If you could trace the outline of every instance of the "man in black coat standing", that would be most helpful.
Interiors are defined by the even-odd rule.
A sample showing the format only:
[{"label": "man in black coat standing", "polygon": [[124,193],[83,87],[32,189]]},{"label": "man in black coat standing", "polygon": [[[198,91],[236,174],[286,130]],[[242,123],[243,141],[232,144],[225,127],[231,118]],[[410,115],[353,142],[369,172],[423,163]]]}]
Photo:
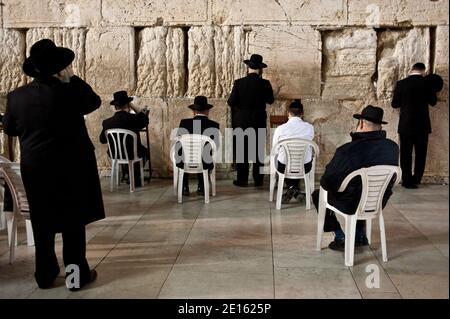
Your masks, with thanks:
[{"label": "man in black coat standing", "polygon": [[[210,137],[215,143],[217,149],[220,145],[220,138],[219,123],[209,119],[209,110],[214,106],[210,104],[205,96],[196,96],[193,104],[189,105],[194,114],[194,118],[182,119],[180,122],[177,135],[192,134],[198,134]],[[211,145],[206,145],[204,149],[203,158],[203,168],[210,171],[215,167],[211,157]],[[183,196],[190,196],[188,174],[185,174],[183,178]],[[204,196],[204,189],[203,174],[198,174],[198,183],[197,194]],[[180,147],[177,151],[178,155],[181,160],[177,163],[177,167],[183,168],[184,164],[182,160],[183,153]]]},{"label": "man in black coat standing", "polygon": [[19,137],[21,150],[21,171],[29,205],[35,243],[35,257],[36,265],[35,278],[40,288],[50,288],[60,271],[55,251],[55,234],[61,232],[63,240],[63,257],[65,266],[74,265],[79,269],[79,278],[74,278],[69,289],[76,290],[95,280],[97,273],[89,267],[86,257],[86,244],[85,225],[105,217],[103,202],[94,149],[85,124],[84,116],[96,110],[101,104],[101,100],[88,84],[73,74],[71,64],[74,58],[74,52],[66,48],[58,47],[49,39],[37,41],[31,48],[30,53],[23,66],[24,73],[34,78],[32,82],[9,93],[7,97],[7,107],[3,122],[6,134]]},{"label": "man in black coat standing", "polygon": [[[431,133],[431,125],[429,113],[429,105],[433,106],[437,104],[437,96],[424,77],[426,66],[422,63],[418,63],[413,66],[409,77],[397,82],[392,102],[392,108],[400,108],[400,116],[398,130],[400,137],[400,160],[402,172],[402,187],[413,189],[420,183],[423,176],[425,167],[429,134]],[[412,157],[413,147],[415,151],[414,175],[412,173]]]},{"label": "man in black coat standing", "polygon": [[[272,104],[274,100],[273,92],[271,84],[268,80],[262,79],[262,70],[268,66],[263,61],[263,57],[257,54],[253,54],[249,60],[244,60],[244,63],[248,65],[249,71],[246,77],[236,80],[234,83],[231,94],[227,102],[232,110],[232,126],[235,130],[234,135],[234,154],[236,162],[237,178],[233,183],[237,186],[244,187],[248,186],[249,160],[253,160],[253,177],[255,186],[263,186],[263,175],[260,171],[263,165],[267,118],[266,109],[266,104]],[[253,134],[253,141],[249,139],[247,134],[243,134],[236,128],[245,131],[249,129],[248,133]]]},{"label": "man in black coat standing", "polygon": [[[132,131],[137,135],[137,155],[141,158],[143,158],[143,166],[148,159],[148,150],[141,142],[140,131],[149,124],[148,111],[145,109],[140,110],[131,103],[133,101],[133,97],[128,97],[127,91],[119,91],[114,93],[114,99],[109,104],[114,106],[116,110],[114,116],[104,120],[102,124],[103,128],[99,138],[102,144],[107,144],[106,130],[118,128]],[[134,175],[135,177],[135,187],[142,187],[141,183],[139,163],[135,163]],[[131,145],[127,151],[131,154],[133,151]],[[113,142],[109,145],[114,148]],[[131,113],[132,110],[135,113]],[[123,170],[124,173],[127,170]]]},{"label": "man in black coat standing", "polygon": [[[391,140],[386,138],[386,132],[382,130],[382,124],[388,124],[383,119],[383,109],[369,105],[359,114],[355,114],[354,118],[358,119],[358,125],[355,133],[351,133],[352,141],[338,148],[333,158],[327,166],[320,182],[321,187],[328,192],[328,202],[335,207],[344,213],[349,214],[354,214],[358,206],[361,197],[362,187],[361,180],[358,176],[350,182],[344,192],[338,192],[343,181],[350,173],[364,167],[369,167],[379,165],[389,165],[398,166],[398,158],[399,152],[397,144]],[[327,209],[325,219],[324,232],[335,232],[335,240],[328,245],[330,249],[342,251],[345,250],[345,235],[335,215],[331,210]],[[356,228],[356,245],[361,246],[368,245],[368,241],[365,234],[365,223],[358,220]],[[382,205],[384,207],[392,194],[392,188],[395,178],[386,190]],[[314,205],[318,210],[319,194],[319,190],[316,190],[312,195]]]}]

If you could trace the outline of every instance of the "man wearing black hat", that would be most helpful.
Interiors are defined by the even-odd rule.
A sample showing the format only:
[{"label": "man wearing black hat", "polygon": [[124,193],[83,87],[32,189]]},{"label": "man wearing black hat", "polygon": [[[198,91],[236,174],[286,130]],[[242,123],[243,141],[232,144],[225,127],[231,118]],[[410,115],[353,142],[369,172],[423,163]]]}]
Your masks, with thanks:
[{"label": "man wearing black hat", "polygon": [[40,288],[50,288],[60,271],[54,247],[56,233],[62,233],[64,266],[75,265],[79,268],[79,280],[75,279],[69,289],[76,290],[96,279],[97,273],[89,267],[86,257],[86,248],[85,225],[105,217],[103,202],[94,148],[85,125],[84,116],[96,110],[101,104],[101,99],[88,84],[73,74],[71,64],[74,58],[74,52],[66,48],[58,47],[49,39],[37,41],[31,48],[30,53],[23,66],[24,73],[34,78],[32,82],[9,93],[7,99],[7,107],[3,122],[6,134],[19,137],[21,150],[21,172],[29,204],[31,220],[34,234],[36,267],[35,278]]},{"label": "man wearing black hat", "polygon": [[[348,186],[344,192],[338,192],[342,182],[350,173],[361,168],[379,165],[389,165],[398,166],[398,158],[399,152],[398,145],[391,140],[386,138],[386,132],[382,130],[382,124],[388,124],[383,119],[383,109],[369,105],[363,109],[362,114],[355,114],[354,118],[358,119],[357,132],[351,133],[352,141],[338,148],[333,158],[326,167],[325,171],[321,179],[320,184],[328,193],[328,202],[341,211],[348,214],[354,214],[360,201],[362,186],[360,179],[356,178],[350,182]],[[334,213],[327,209],[325,218],[324,231],[329,232],[331,231],[335,233],[335,240],[329,244],[329,248],[334,250],[345,251],[345,236],[337,219]],[[356,228],[356,245],[361,246],[368,245],[368,241],[365,234],[365,225],[363,221],[358,221]],[[386,190],[383,200],[383,208],[392,194],[393,180]],[[319,195],[319,189],[312,194],[314,204],[318,209]]]},{"label": "man wearing black hat", "polygon": [[[249,69],[246,77],[236,80],[234,83],[231,94],[227,102],[232,110],[232,126],[235,130],[234,139],[235,155],[237,174],[237,180],[234,181],[234,185],[242,187],[248,187],[249,159],[253,161],[253,177],[255,186],[263,186],[263,176],[260,171],[263,165],[265,141],[265,134],[267,118],[266,111],[266,104],[272,104],[274,100],[273,92],[271,84],[268,80],[262,79],[262,70],[268,66],[263,61],[263,57],[257,54],[253,54],[249,60],[243,60]],[[236,129],[246,130],[251,129],[249,134],[253,134],[255,145],[249,141],[249,137],[245,134],[237,133]],[[242,148],[237,145],[242,142]],[[249,147],[253,147],[251,153]]]},{"label": "man wearing black hat", "polygon": [[[141,158],[143,158],[143,166],[148,159],[148,149],[141,144],[140,131],[149,124],[148,110],[144,109],[140,110],[131,103],[133,101],[133,97],[129,97],[126,91],[119,91],[114,93],[114,99],[109,104],[114,106],[116,110],[114,116],[104,120],[102,124],[103,128],[99,138],[102,145],[107,143],[106,130],[117,128],[131,130],[137,135],[137,155]],[[135,162],[134,176],[135,174],[135,187],[142,187],[141,182],[139,164]],[[126,169],[121,170],[125,176],[128,170],[127,165],[124,165]]]},{"label": "man wearing black hat", "polygon": [[[295,100],[289,105],[288,114],[288,122],[277,127],[274,132],[272,145],[276,145],[277,143],[286,139],[294,138],[310,140],[314,139],[314,126],[302,119],[304,111],[303,110],[303,106],[300,100]],[[284,204],[288,203],[294,197],[300,201],[304,199],[304,193],[300,192],[300,179],[290,179],[286,178],[285,181],[288,188],[282,198],[282,203]],[[286,156],[283,148],[281,148],[277,158],[277,170],[284,173],[286,166]],[[312,167],[312,153],[311,149],[308,149],[304,159],[304,173],[309,173]]]},{"label": "man wearing black hat", "polygon": [[[188,106],[193,112],[194,117],[181,120],[178,128],[177,135],[192,134],[201,134],[209,137],[215,142],[217,149],[220,145],[220,138],[219,123],[209,119],[209,110],[214,106],[210,104],[205,96],[195,96],[194,103]],[[203,165],[204,169],[208,169],[210,172],[214,167],[211,156],[211,146],[207,145],[206,144],[203,155]],[[183,178],[183,196],[190,196],[188,175],[187,173]],[[197,194],[204,196],[204,189],[203,174],[198,174],[198,183]],[[177,167],[183,168],[184,162],[181,160],[177,163]],[[182,159],[182,150],[180,147],[177,151],[179,158]]]},{"label": "man wearing black hat", "polygon": [[[392,108],[400,108],[400,116],[398,130],[400,137],[400,160],[402,172],[402,186],[409,189],[415,189],[421,182],[425,169],[428,141],[429,134],[431,133],[431,125],[429,113],[429,105],[433,106],[437,104],[437,98],[436,94],[442,87],[442,81],[440,88],[435,88],[434,81],[435,77],[430,77],[431,81],[424,77],[426,68],[423,63],[416,63],[412,68],[410,76],[398,82],[397,82],[393,97],[392,104]],[[415,152],[414,174],[412,174],[412,157],[413,147]],[[437,79],[439,83],[438,75]]]}]

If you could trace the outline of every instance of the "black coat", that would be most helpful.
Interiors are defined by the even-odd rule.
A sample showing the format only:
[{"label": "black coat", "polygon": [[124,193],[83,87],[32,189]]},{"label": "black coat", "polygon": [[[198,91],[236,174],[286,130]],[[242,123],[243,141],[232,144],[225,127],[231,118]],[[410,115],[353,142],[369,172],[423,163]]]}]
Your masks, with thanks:
[{"label": "black coat", "polygon": [[271,104],[274,102],[274,98],[271,83],[267,80],[260,78],[256,73],[249,73],[246,77],[236,80],[234,83],[231,94],[227,102],[232,109],[232,128],[265,128],[267,123],[266,104]]},{"label": "black coat", "polygon": [[409,135],[421,135],[431,133],[431,126],[429,112],[429,105],[434,106],[437,102],[437,98],[436,94],[421,75],[411,75],[409,77],[397,82],[392,102],[392,108],[400,108],[400,116],[398,129],[398,133]]},{"label": "black coat", "polygon": [[21,172],[30,207],[30,214],[34,231],[60,231],[70,229],[71,226],[85,225],[105,217],[105,215],[94,147],[89,137],[83,116],[96,110],[101,104],[101,98],[80,78],[73,76],[69,83],[63,83],[55,78],[38,79],[9,93],[7,97],[7,107],[3,122],[6,134],[19,137],[21,153]]},{"label": "black coat", "polygon": [[[107,141],[105,132],[109,129],[119,128],[133,131],[137,136],[137,153],[139,157],[144,157],[148,156],[147,149],[143,146],[141,142],[140,131],[144,128],[149,124],[149,119],[147,113],[141,112],[134,114],[124,111],[119,111],[114,114],[114,116],[104,120],[102,124],[103,128],[99,138],[101,143],[106,145]],[[127,147],[130,152],[132,152],[132,147]],[[109,149],[108,152],[109,155]]]},{"label": "black coat", "polygon": [[[386,131],[374,131],[376,132],[352,133],[352,142],[343,145],[337,149],[333,158],[327,166],[320,182],[321,186],[328,191],[328,197],[329,203],[345,213],[354,214],[359,204],[362,188],[361,179],[358,177],[352,180],[348,185],[345,191],[341,193],[337,192],[346,176],[358,169],[378,165],[389,165],[398,166],[399,150],[398,145],[391,140],[386,138]],[[393,180],[383,197],[383,208],[392,194]]]}]

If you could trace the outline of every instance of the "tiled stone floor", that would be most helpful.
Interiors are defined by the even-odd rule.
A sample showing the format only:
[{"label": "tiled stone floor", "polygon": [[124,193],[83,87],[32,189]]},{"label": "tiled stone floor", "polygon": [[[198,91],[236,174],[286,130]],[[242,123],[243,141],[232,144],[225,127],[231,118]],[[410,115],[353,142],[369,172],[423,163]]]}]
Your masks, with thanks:
[{"label": "tiled stone floor", "polygon": [[[169,180],[155,180],[131,195],[124,184],[114,193],[109,193],[107,177],[102,180],[104,187],[104,197],[108,218],[88,226],[88,258],[91,266],[96,268],[99,274],[97,281],[82,291],[71,293],[64,286],[64,277],[58,278],[56,289],[38,290],[33,278],[34,248],[26,246],[23,225],[19,230],[20,243],[16,251],[17,259],[13,265],[9,265],[5,230],[0,232],[0,298],[449,298],[449,186],[425,185],[417,190],[408,190],[398,187],[385,210],[389,262],[382,263],[377,223],[373,226],[373,247],[356,250],[354,267],[345,267],[343,254],[325,248],[320,252],[315,251],[316,210],[305,211],[304,204],[285,205],[281,212],[275,210],[274,204],[268,203],[268,190],[240,189],[231,186],[231,181],[219,181],[217,196],[206,206],[198,196],[191,196],[181,205],[176,202]],[[378,265],[380,272],[380,288],[366,288],[366,265]],[[61,256],[61,244],[59,238],[57,246],[59,256]],[[332,237],[328,234],[323,243],[328,243]]]}]

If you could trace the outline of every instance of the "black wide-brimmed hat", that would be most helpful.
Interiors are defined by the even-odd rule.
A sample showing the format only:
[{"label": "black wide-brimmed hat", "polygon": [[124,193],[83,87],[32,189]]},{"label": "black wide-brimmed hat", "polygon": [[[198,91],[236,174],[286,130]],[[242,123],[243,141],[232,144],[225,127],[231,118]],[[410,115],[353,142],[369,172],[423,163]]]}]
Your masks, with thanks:
[{"label": "black wide-brimmed hat", "polygon": [[387,122],[383,121],[383,118],[384,112],[382,108],[370,105],[369,105],[363,109],[361,113],[362,114],[354,114],[353,117],[357,119],[362,119],[378,124],[388,124]]},{"label": "black wide-brimmed hat", "polygon": [[210,104],[208,104],[207,97],[203,96],[196,96],[194,99],[194,103],[188,106],[191,109],[197,111],[205,111],[210,109],[214,106]]},{"label": "black wide-brimmed hat", "polygon": [[425,80],[430,88],[436,93],[441,91],[443,88],[444,82],[441,76],[440,76],[436,74],[429,74],[425,76]]},{"label": "black wide-brimmed hat", "polygon": [[265,68],[268,66],[264,63],[263,62],[263,58],[261,55],[257,54],[252,54],[249,60],[244,60],[244,63],[248,65],[251,69],[260,69]]},{"label": "black wide-brimmed hat", "polygon": [[30,77],[48,76],[56,74],[64,69],[71,64],[74,59],[75,55],[73,51],[67,48],[61,47],[57,47],[51,39],[42,39],[33,45],[30,50],[30,56],[25,61],[23,65],[23,71]]},{"label": "black wide-brimmed hat", "polygon": [[127,104],[133,100],[133,97],[129,97],[126,91],[118,91],[113,94],[114,100],[110,102],[111,105],[118,106],[122,106],[126,104]]}]

